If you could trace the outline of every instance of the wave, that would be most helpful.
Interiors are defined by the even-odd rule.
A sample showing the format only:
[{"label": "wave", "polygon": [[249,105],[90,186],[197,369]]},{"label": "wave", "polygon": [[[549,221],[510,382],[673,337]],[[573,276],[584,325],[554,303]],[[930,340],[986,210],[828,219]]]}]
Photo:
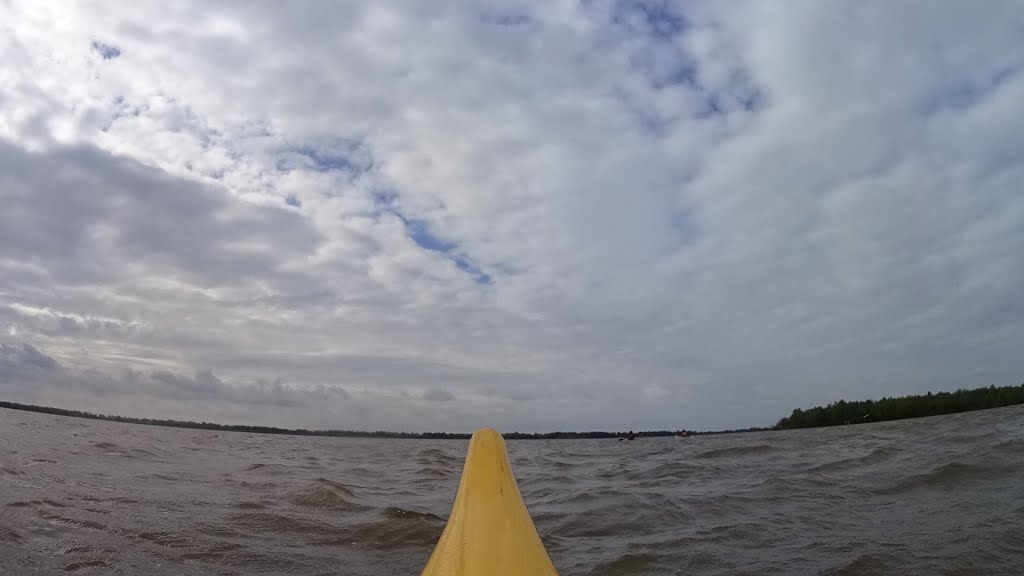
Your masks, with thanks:
[{"label": "wave", "polygon": [[436,466],[442,468],[450,468],[455,467],[462,461],[461,457],[454,456],[436,448],[431,448],[418,453],[415,460],[422,466]]},{"label": "wave", "polygon": [[595,520],[592,514],[567,517],[564,513],[552,514],[534,513],[534,520],[539,525],[548,525],[552,526],[551,532],[567,538],[594,538],[611,537],[621,533],[624,529],[625,522],[599,520]]},{"label": "wave", "polygon": [[755,541],[761,536],[763,529],[763,525],[752,522],[738,522],[736,523],[727,523],[712,526],[698,530],[695,534],[703,541],[723,541],[732,542]]},{"label": "wave", "polygon": [[649,532],[653,525],[665,528],[684,525],[694,520],[691,511],[682,507],[670,498],[660,495],[625,494],[591,501],[557,504],[546,503],[543,507],[533,508],[535,521],[548,527],[551,533],[566,537],[592,538],[612,537],[626,533],[635,534]]},{"label": "wave", "polygon": [[40,514],[41,517],[53,523],[66,526],[70,526],[100,531],[107,531],[107,526],[101,523],[89,520],[85,520],[54,515],[44,514]]},{"label": "wave", "polygon": [[216,538],[230,538],[235,539],[243,536],[241,533],[226,527],[220,525],[205,523],[201,523],[194,528],[196,532],[205,536]]},{"label": "wave", "polygon": [[273,553],[265,553],[246,548],[241,548],[223,552],[219,557],[217,564],[234,568],[240,568],[247,573],[260,572],[283,573],[289,574],[304,573],[309,569],[309,564],[298,557]]},{"label": "wave", "polygon": [[444,529],[445,520],[432,513],[421,512],[395,507],[389,507],[384,510],[384,520],[359,525],[354,529],[353,539],[375,550],[390,550],[408,547],[426,549],[436,543]]},{"label": "wave", "polygon": [[415,472],[416,476],[422,478],[434,478],[438,479],[449,478],[455,474],[455,471],[450,468],[445,468],[430,466],[425,466]]},{"label": "wave", "polygon": [[441,517],[431,513],[425,512],[420,512],[392,506],[386,508],[383,512],[384,516],[390,519],[406,521],[411,520],[423,520],[445,522]]},{"label": "wave", "polygon": [[742,446],[715,449],[699,453],[693,458],[704,459],[766,454],[774,450],[772,446],[765,444],[760,445]]},{"label": "wave", "polygon": [[163,547],[172,548],[187,548],[193,546],[194,540],[185,534],[181,533],[173,533],[157,531],[148,531],[137,534],[137,537],[141,539]]},{"label": "wave", "polygon": [[182,558],[188,560],[211,561],[219,561],[226,555],[237,550],[242,550],[248,547],[237,543],[217,543],[204,550],[186,553],[182,554]]},{"label": "wave", "polygon": [[630,576],[644,573],[650,571],[657,566],[659,559],[657,555],[646,553],[626,553],[614,559],[602,563],[598,565],[592,574],[596,576]]},{"label": "wave", "polygon": [[314,481],[323,484],[329,487],[333,490],[340,493],[348,498],[354,497],[354,493],[350,485],[330,480],[322,477],[317,477]]},{"label": "wave", "polygon": [[887,461],[891,460],[902,451],[894,447],[881,447],[873,450],[867,455],[849,458],[844,458],[824,463],[808,468],[808,472],[829,472],[838,471],[878,464]]},{"label": "wave", "polygon": [[283,533],[298,533],[324,535],[338,533],[339,529],[333,525],[279,514],[262,512],[236,514],[228,517],[230,522],[237,527],[258,532]]},{"label": "wave", "polygon": [[561,460],[551,457],[542,457],[539,462],[547,468],[553,468],[565,470],[572,469],[578,465],[574,463]]},{"label": "wave", "polygon": [[93,447],[109,451],[123,451],[122,447],[112,442],[100,442],[96,443],[93,443]]},{"label": "wave", "polygon": [[840,488],[837,480],[819,473],[804,473],[796,475],[771,476],[751,485],[759,490],[758,494],[764,494],[767,501],[803,494],[816,494],[825,497],[834,497],[841,498],[854,488],[848,487]]},{"label": "wave", "polygon": [[62,566],[62,570],[66,572],[74,572],[83,569],[103,567],[109,567],[110,565],[107,561],[98,559],[89,560],[74,562]]},{"label": "wave", "polygon": [[862,555],[837,567],[824,571],[823,576],[859,576],[871,574],[880,574],[889,573],[894,571],[894,567],[891,559],[887,561],[880,557],[871,555]]},{"label": "wave", "polygon": [[7,504],[8,507],[21,507],[42,506],[46,506],[60,508],[66,508],[67,505],[56,501],[45,499],[40,500],[22,501],[17,501]]},{"label": "wave", "polygon": [[1008,454],[1006,455],[1019,456],[1024,450],[1024,439],[1013,439],[996,444],[992,447],[993,451]]},{"label": "wave", "polygon": [[289,502],[296,505],[317,508],[350,509],[356,506],[356,504],[347,499],[344,494],[337,490],[324,485],[317,485],[293,495],[289,498]]},{"label": "wave", "polygon": [[[659,481],[671,479],[675,479],[680,480],[703,471],[703,467],[694,463],[683,461],[674,461],[660,464],[649,470],[630,471],[623,476],[630,480],[644,480]],[[704,456],[703,458],[715,457],[713,456]]]},{"label": "wave", "polygon": [[984,466],[951,462],[926,473],[909,476],[890,486],[879,489],[875,492],[882,495],[893,495],[923,489],[946,488],[953,488],[984,480],[994,471],[990,468]]},{"label": "wave", "polygon": [[268,481],[255,481],[255,482],[243,480],[236,480],[231,478],[223,479],[223,482],[247,489],[258,490],[269,490],[277,487],[279,483]]}]

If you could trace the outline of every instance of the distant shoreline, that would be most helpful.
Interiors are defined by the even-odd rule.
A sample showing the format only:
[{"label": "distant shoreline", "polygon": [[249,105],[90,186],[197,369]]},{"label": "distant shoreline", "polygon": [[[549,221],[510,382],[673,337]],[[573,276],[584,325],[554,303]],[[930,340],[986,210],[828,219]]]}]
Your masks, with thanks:
[{"label": "distant shoreline", "polygon": [[[775,426],[713,431],[675,430],[637,431],[635,437],[672,437],[684,432],[689,436],[711,435],[826,427],[919,418],[1005,407],[1024,404],[1024,383],[1019,386],[990,387],[950,392],[944,392],[849,402],[844,400],[808,409],[795,409],[791,415],[780,420]],[[51,407],[0,401],[0,408],[79,418],[144,425],[231,432],[309,436],[360,438],[432,439],[468,440],[472,435],[468,433],[426,432],[421,433],[380,431],[292,429],[257,425],[229,425],[205,422],[142,418],[109,415]],[[589,431],[590,432],[503,433],[503,437],[510,440],[600,439],[624,438],[627,432]]]},{"label": "distant shoreline", "polygon": [[[361,438],[439,439],[468,440],[473,434],[466,433],[426,432],[420,433],[379,431],[290,429],[275,427],[247,425],[228,425],[206,422],[184,421],[161,419],[138,418],[103,414],[10,402],[0,402],[0,408],[79,418],[144,425],[232,432],[310,436]],[[590,431],[592,432],[560,432],[538,433],[509,432],[502,434],[505,439],[514,440],[553,439],[611,439],[624,437],[627,432]],[[773,430],[773,427],[713,431],[686,431],[689,436],[741,433]],[[667,437],[676,436],[680,431],[642,431],[634,433],[637,437]]]}]

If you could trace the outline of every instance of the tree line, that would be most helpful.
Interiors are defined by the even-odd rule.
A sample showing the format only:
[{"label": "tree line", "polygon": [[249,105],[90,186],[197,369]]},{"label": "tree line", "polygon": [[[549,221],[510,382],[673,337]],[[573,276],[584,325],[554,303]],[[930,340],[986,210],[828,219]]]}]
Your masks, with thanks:
[{"label": "tree line", "polygon": [[782,418],[774,428],[779,429],[794,429],[903,419],[939,415],[1024,404],[1024,383],[1019,386],[990,387],[967,390],[962,388],[953,392],[943,392],[897,397],[884,397],[879,400],[869,400],[848,402],[844,400],[808,409],[795,409],[790,416]]}]

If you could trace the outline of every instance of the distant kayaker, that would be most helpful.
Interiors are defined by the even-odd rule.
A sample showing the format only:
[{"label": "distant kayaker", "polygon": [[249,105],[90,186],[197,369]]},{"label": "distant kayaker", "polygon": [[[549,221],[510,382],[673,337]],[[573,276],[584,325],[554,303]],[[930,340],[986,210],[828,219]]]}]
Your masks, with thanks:
[{"label": "distant kayaker", "polygon": [[633,431],[629,431],[626,437],[627,440],[635,440],[635,436],[636,437]]}]

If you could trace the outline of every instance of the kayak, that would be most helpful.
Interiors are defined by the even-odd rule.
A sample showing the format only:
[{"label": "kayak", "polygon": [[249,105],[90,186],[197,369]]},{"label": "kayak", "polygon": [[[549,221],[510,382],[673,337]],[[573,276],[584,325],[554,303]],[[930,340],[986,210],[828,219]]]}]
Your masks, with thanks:
[{"label": "kayak", "polygon": [[474,434],[470,442],[460,482],[446,526],[421,575],[426,576],[558,576],[534,525],[520,492],[510,464],[502,436],[493,429],[481,429]]}]

